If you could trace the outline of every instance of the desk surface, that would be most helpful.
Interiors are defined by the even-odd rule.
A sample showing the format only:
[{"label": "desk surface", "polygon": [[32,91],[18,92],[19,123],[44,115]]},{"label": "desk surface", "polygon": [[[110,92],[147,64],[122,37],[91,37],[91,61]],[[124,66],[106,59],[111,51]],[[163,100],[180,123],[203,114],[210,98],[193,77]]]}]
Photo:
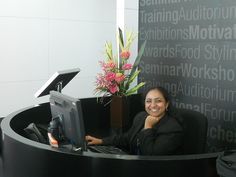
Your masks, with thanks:
[{"label": "desk surface", "polygon": [[[166,156],[147,156],[121,155],[103,154],[88,152],[78,153],[74,153],[53,148],[47,145],[32,141],[22,136],[21,132],[30,122],[41,123],[46,123],[50,121],[50,111],[49,102],[41,105],[29,107],[15,112],[6,117],[1,124],[3,137],[2,142],[2,147],[3,171],[5,177],[49,177],[68,176],[72,177],[76,176],[87,177],[145,177],[147,176],[152,177],[156,176],[161,177],[217,177],[215,164],[218,153],[188,155]],[[106,111],[102,108],[102,113],[98,113],[99,117],[95,125],[93,124],[89,127],[90,123],[86,125],[86,129],[91,132],[96,129],[98,134],[104,134],[108,133],[109,127],[109,123],[107,123]],[[89,120],[93,120],[93,118],[88,118]],[[99,123],[104,121],[104,124]]]}]

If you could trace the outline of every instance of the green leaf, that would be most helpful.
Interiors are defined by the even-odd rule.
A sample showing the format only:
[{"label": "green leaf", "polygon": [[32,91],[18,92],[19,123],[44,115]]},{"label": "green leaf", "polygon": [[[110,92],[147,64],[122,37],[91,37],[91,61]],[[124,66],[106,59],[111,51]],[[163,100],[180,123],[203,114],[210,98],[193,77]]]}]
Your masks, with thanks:
[{"label": "green leaf", "polygon": [[127,90],[129,88],[129,84],[131,83],[134,78],[133,79],[134,75],[136,78],[135,73],[136,75],[136,70],[139,64],[145,48],[146,44],[146,39],[143,44],[142,44],[137,56],[133,65],[133,67],[130,73],[130,75],[127,82],[126,87]]},{"label": "green leaf", "polygon": [[125,85],[125,88],[128,89],[130,84],[131,84],[141,71],[142,70],[137,70],[132,74],[134,75],[131,75]]},{"label": "green leaf", "polygon": [[131,89],[126,92],[126,96],[128,96],[132,94],[133,94],[143,86],[145,85],[145,82],[142,82],[140,83]]},{"label": "green leaf", "polygon": [[[120,83],[119,88],[119,92],[115,93],[115,95],[129,95],[134,93],[141,87],[146,83],[142,82],[137,85],[131,89],[129,89],[130,85],[135,79],[141,71],[136,69],[138,66],[144,51],[146,45],[146,41],[145,40],[143,44],[142,44],[134,63],[130,73],[129,74],[125,80],[125,82]],[[107,59],[107,60],[111,60],[115,62],[118,66],[111,71],[114,72],[120,72],[124,74],[126,72],[122,70],[121,67],[126,61],[127,60],[117,60],[119,59],[120,51],[118,51],[118,55],[113,55],[112,43],[110,42],[106,42],[105,45],[105,52]],[[118,28],[117,40],[118,40],[121,51],[128,50],[129,50],[130,47],[136,36],[133,32],[127,32],[126,34],[126,38],[124,38],[122,30]],[[112,95],[107,88],[103,88],[97,87],[95,91],[95,94]],[[125,41],[123,40],[126,39]]]},{"label": "green leaf", "polygon": [[118,38],[119,40],[119,44],[121,48],[122,51],[124,48],[124,44],[123,33],[121,29],[119,28],[118,27],[119,34]]},{"label": "green leaf", "polygon": [[136,70],[138,66],[144,51],[146,44],[146,39],[143,44],[142,44],[137,56],[133,65],[133,67],[130,74],[132,77],[133,74]]},{"label": "green leaf", "polygon": [[112,60],[113,56],[112,49],[112,43],[110,42],[106,42],[105,45],[106,55],[107,53],[108,58]]},{"label": "green leaf", "polygon": [[137,36],[136,34],[135,36],[133,32],[127,32],[126,43],[128,45],[125,46],[125,50],[129,50],[132,43]]}]

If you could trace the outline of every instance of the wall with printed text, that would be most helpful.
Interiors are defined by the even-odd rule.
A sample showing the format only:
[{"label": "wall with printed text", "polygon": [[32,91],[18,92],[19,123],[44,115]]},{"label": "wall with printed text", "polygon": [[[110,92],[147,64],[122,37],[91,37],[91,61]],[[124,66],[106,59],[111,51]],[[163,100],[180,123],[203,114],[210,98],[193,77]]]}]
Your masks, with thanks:
[{"label": "wall with printed text", "polygon": [[174,105],[178,108],[186,108],[195,110],[201,112],[207,116],[209,124],[208,133],[207,148],[209,152],[213,152],[236,147],[236,55],[236,0],[143,0],[139,0],[139,46],[144,40],[148,40],[143,57],[140,64],[141,73],[138,80],[147,82],[141,92],[150,87],[158,85],[165,87],[172,95]]}]

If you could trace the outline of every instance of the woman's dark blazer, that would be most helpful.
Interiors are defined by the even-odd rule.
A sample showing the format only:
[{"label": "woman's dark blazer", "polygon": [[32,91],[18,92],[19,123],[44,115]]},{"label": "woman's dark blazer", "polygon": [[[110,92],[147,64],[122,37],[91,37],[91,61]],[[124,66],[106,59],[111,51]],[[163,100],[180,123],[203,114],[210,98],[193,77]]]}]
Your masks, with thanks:
[{"label": "woman's dark blazer", "polygon": [[153,128],[143,129],[145,120],[148,115],[146,112],[140,112],[135,116],[132,127],[127,132],[120,135],[116,135],[109,137],[103,139],[103,144],[108,145],[113,145],[127,149],[131,154],[150,155],[166,155],[177,154],[181,153],[181,148],[183,140],[183,129],[179,122],[173,117],[166,114],[157,124],[155,124]]}]

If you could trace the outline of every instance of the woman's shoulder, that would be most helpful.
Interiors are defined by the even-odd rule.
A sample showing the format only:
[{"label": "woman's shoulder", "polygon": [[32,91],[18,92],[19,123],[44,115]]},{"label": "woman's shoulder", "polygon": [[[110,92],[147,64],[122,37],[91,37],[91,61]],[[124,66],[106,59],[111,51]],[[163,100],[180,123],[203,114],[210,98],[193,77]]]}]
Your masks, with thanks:
[{"label": "woman's shoulder", "polygon": [[138,113],[137,113],[134,119],[134,122],[145,120],[148,114],[146,113],[148,112],[142,111]]},{"label": "woman's shoulder", "polygon": [[147,116],[148,115],[146,111],[140,111],[142,112],[138,112],[135,117],[140,117]]},{"label": "woman's shoulder", "polygon": [[167,130],[170,131],[168,130],[175,131],[183,131],[183,128],[181,124],[176,117],[167,115],[166,123],[164,124],[163,125],[163,130]]}]

